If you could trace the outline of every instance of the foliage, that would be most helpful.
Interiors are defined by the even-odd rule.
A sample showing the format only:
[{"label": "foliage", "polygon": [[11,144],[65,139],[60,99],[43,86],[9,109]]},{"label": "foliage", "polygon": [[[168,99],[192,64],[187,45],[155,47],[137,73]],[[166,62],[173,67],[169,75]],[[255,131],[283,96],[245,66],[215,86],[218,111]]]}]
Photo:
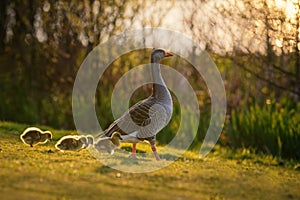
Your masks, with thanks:
[{"label": "foliage", "polygon": [[205,47],[208,51],[223,55],[230,55],[232,63],[256,78],[257,82],[261,82],[276,95],[280,96],[283,91],[288,93],[296,100],[300,100],[300,51],[299,47],[300,41],[299,28],[300,24],[299,17],[300,16],[299,1],[258,0],[254,1],[247,0],[217,1],[199,1],[193,0],[190,6],[183,6],[187,27],[190,30],[194,40]]},{"label": "foliage", "polygon": [[[0,120],[9,120],[28,123],[48,124],[58,128],[74,128],[72,117],[71,101],[72,89],[77,71],[84,58],[95,46],[104,41],[109,37],[122,31],[129,27],[134,19],[140,15],[141,9],[148,4],[129,0],[123,1],[91,1],[87,0],[81,1],[66,1],[64,0],[52,1],[45,0],[41,1],[32,0],[26,1],[21,0],[11,1],[2,0],[0,4],[0,60],[1,64],[0,71]],[[113,73],[107,81],[110,82],[116,77]],[[153,25],[158,25],[161,20],[157,20]],[[165,12],[161,12],[158,16],[163,16]]]},{"label": "foliage", "polygon": [[250,106],[249,109],[243,109],[239,111],[233,110],[231,114],[227,129],[231,145],[236,148],[252,148],[258,151],[284,158],[289,158],[300,159],[300,126],[299,122],[300,118],[300,104],[292,104],[285,102],[272,102],[268,99],[265,105],[259,106],[256,104]]}]

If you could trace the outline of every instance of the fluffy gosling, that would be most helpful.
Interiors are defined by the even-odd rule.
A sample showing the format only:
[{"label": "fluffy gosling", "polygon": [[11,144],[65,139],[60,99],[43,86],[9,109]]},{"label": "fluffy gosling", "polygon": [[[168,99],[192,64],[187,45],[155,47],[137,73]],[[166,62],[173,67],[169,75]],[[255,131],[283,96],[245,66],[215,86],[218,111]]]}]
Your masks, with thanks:
[{"label": "fluffy gosling", "polygon": [[95,141],[93,145],[95,149],[96,149],[100,152],[104,152],[106,153],[113,154],[115,149],[120,145],[120,140],[122,140],[120,133],[116,132],[114,132],[111,137],[106,137],[98,139],[100,140]]},{"label": "fluffy gosling", "polygon": [[67,151],[79,151],[82,149],[89,147],[93,142],[93,137],[89,135],[87,136],[70,135],[62,137],[56,144],[54,147],[62,152]]},{"label": "fluffy gosling", "polygon": [[34,127],[28,127],[20,136],[20,138],[24,144],[30,145],[32,147],[37,144],[41,143],[43,144],[47,142],[48,140],[51,141],[52,139],[52,133],[49,131],[43,131],[38,128]]}]

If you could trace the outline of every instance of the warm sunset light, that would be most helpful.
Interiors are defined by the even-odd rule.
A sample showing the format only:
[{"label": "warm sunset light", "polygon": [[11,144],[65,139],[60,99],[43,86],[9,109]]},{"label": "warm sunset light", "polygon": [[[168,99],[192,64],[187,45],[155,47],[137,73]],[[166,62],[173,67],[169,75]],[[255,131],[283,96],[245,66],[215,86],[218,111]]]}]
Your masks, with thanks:
[{"label": "warm sunset light", "polygon": [[292,19],[296,18],[298,12],[299,6],[298,4],[297,6],[298,0],[285,0],[287,1],[281,0],[276,0],[276,5],[280,8],[281,8],[285,11],[288,18]]},{"label": "warm sunset light", "polygon": [[176,200],[270,200],[300,200],[300,0],[73,0],[0,0],[0,192],[2,199],[22,200],[30,199],[137,200],[141,199]]}]

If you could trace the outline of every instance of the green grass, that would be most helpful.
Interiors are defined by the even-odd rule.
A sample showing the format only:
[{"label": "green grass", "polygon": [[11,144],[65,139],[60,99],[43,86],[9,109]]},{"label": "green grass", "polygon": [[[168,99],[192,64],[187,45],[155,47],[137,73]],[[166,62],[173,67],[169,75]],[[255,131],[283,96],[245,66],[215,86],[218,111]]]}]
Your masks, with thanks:
[{"label": "green grass", "polygon": [[[50,129],[53,133],[54,141],[31,148],[23,144],[19,138],[20,134],[28,125],[5,122],[0,122],[0,199],[175,199],[284,199],[300,199],[300,170],[294,168],[293,164],[286,162],[282,163],[275,158],[255,155],[248,151],[234,152],[218,147],[203,160],[199,160],[197,153],[189,152],[167,167],[153,172],[145,173],[127,173],[118,171],[104,165],[87,151],[61,153],[54,148],[55,143],[61,136],[76,132],[60,130],[54,130],[49,127],[37,126],[43,129]],[[146,145],[140,144],[137,149],[142,152],[151,150]],[[149,160],[143,161],[149,165],[157,165],[157,161]],[[141,164],[144,157],[136,160],[137,165]],[[165,153],[161,153],[164,158],[168,159]],[[130,148],[126,144],[123,149]]]}]

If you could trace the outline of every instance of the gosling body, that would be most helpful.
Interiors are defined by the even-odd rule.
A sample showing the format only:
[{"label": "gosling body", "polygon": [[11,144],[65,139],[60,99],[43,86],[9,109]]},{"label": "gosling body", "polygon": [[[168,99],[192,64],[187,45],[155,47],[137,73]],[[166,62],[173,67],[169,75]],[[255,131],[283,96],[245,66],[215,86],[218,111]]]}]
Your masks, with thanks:
[{"label": "gosling body", "polygon": [[36,127],[28,127],[20,136],[20,138],[24,144],[28,145],[32,147],[35,145],[39,144],[43,144],[47,142],[52,140],[52,133],[49,131],[43,131]]}]

